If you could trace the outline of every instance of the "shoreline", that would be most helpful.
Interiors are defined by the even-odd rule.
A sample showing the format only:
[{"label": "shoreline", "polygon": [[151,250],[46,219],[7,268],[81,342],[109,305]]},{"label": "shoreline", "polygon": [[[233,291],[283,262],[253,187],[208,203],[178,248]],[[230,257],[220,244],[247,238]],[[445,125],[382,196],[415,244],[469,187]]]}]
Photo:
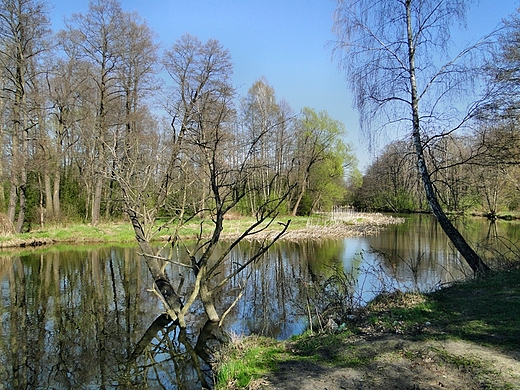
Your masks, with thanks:
[{"label": "shoreline", "polygon": [[[130,222],[121,221],[93,226],[86,224],[82,224],[60,227],[61,226],[35,230],[29,233],[13,234],[5,236],[0,241],[0,249],[17,248],[31,248],[51,246],[57,244],[70,244],[79,243],[83,244],[122,243],[136,242]],[[388,225],[402,223],[405,219],[379,213],[337,213],[332,215],[319,215],[318,218],[313,217],[305,218],[298,217],[299,223],[291,223],[288,231],[283,234],[280,240],[285,241],[318,240],[365,236],[377,234]],[[233,240],[238,238],[244,230],[244,220],[227,220],[225,228],[221,235],[221,240]],[[269,227],[265,230],[244,238],[245,241],[260,241],[273,238],[280,232],[273,227]],[[186,231],[180,235],[184,240],[196,239],[196,234]],[[163,242],[168,240],[170,236],[164,235],[153,241]],[[279,218],[280,222],[295,218],[288,217]],[[301,220],[307,223],[301,227]],[[272,226],[278,226],[274,222]]]},{"label": "shoreline", "polygon": [[399,291],[380,295],[363,308],[346,317],[339,328],[317,327],[291,339],[282,341],[256,335],[235,337],[216,358],[217,389],[262,389],[266,390],[287,389],[311,390],[316,389],[460,389],[520,389],[520,356],[518,328],[519,318],[516,314],[520,307],[520,286],[518,282],[520,271],[518,265],[507,270],[496,271],[484,278],[469,279],[430,293],[403,293]]}]

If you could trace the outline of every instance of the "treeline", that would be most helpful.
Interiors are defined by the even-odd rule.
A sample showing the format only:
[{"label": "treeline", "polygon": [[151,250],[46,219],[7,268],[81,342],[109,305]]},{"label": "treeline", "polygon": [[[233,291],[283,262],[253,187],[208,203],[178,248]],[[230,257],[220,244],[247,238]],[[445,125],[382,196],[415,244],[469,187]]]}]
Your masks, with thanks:
[{"label": "treeline", "polygon": [[265,209],[271,203],[281,211],[292,214],[306,214],[314,210],[327,210],[334,204],[343,202],[346,194],[345,179],[347,172],[356,172],[356,162],[350,146],[342,141],[345,130],[342,124],[324,113],[308,108],[295,114],[286,102],[277,100],[273,89],[263,77],[253,84],[245,96],[239,96],[231,82],[233,68],[230,53],[215,40],[203,42],[191,35],[180,36],[173,46],[161,52],[150,27],[136,14],[123,11],[118,0],[92,0],[85,14],[75,14],[66,19],[64,31],[51,32],[46,3],[35,0],[0,0],[0,120],[1,132],[0,179],[0,221],[4,229],[20,232],[45,223],[73,220],[93,223],[122,217],[129,205],[137,205],[139,215],[146,221],[147,200],[160,215],[182,214],[187,216],[209,210],[221,200],[214,198],[212,188],[237,192],[225,195],[238,201],[232,206],[237,213],[252,214]]},{"label": "treeline", "polygon": [[[508,213],[520,210],[520,142],[517,119],[512,117],[504,119],[495,118],[488,124],[480,120],[474,123],[478,130],[464,137],[447,136],[428,145],[428,163],[430,170],[430,175],[441,203],[447,212],[464,213],[478,213],[494,218],[500,213]],[[430,211],[416,166],[416,160],[413,143],[405,141],[396,141],[387,146],[368,168],[364,174],[362,186],[354,190],[354,204],[357,208],[393,212]]]}]

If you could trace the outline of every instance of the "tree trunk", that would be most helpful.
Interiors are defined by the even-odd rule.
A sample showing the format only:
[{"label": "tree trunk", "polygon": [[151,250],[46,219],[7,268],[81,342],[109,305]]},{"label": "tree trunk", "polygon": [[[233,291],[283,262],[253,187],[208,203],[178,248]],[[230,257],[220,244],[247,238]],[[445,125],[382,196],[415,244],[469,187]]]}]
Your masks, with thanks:
[{"label": "tree trunk", "polygon": [[16,180],[14,176],[16,174],[13,172],[11,172],[10,188],[9,195],[9,200],[7,213],[7,217],[10,222],[12,226],[14,226],[16,211],[17,195],[17,191]]},{"label": "tree trunk", "polygon": [[59,168],[57,168],[55,173],[54,175],[53,192],[52,196],[53,208],[54,215],[57,221],[60,217],[61,212],[60,201],[60,184],[61,178],[59,170]]},{"label": "tree trunk", "polygon": [[[41,229],[44,225],[45,217],[45,207],[44,205],[45,201],[45,197],[46,197],[44,189],[42,185],[41,178],[41,176],[38,172],[37,176],[38,178],[39,198],[39,225]],[[46,176],[46,174],[43,175]]]},{"label": "tree trunk", "polygon": [[475,252],[460,233],[454,226],[444,212],[437,199],[424,159],[422,152],[422,147],[417,150],[417,144],[420,143],[420,137],[414,136],[414,141],[416,144],[416,150],[418,161],[418,166],[424,186],[428,202],[433,214],[443,230],[456,248],[466,261],[475,274],[482,274],[488,272],[490,269]]},{"label": "tree trunk", "polygon": [[204,282],[201,282],[200,291],[200,296],[206,313],[210,322],[219,322],[220,318],[215,308],[213,299],[212,295],[207,286]]},{"label": "tree trunk", "polygon": [[28,151],[27,144],[28,135],[24,128],[21,143],[22,148],[20,155],[20,184],[18,188],[19,205],[18,216],[16,226],[16,233],[22,233],[23,225],[25,221],[26,203],[27,175],[27,170],[26,163],[27,155]]},{"label": "tree trunk", "polygon": [[91,219],[91,224],[95,226],[99,223],[101,206],[103,177],[99,176],[99,177],[95,179],[95,185],[92,202]]},{"label": "tree trunk", "polygon": [[23,225],[25,221],[26,201],[26,186],[25,184],[19,187],[19,209],[17,221],[16,226],[16,231],[17,233],[21,233],[23,229]]},{"label": "tree trunk", "polygon": [[412,111],[413,139],[417,160],[417,165],[425,190],[427,200],[434,216],[447,236],[471,268],[475,274],[481,274],[490,270],[489,268],[476,253],[466,241],[457,229],[453,225],[444,212],[438,201],[425,161],[420,131],[419,100],[417,89],[415,70],[415,53],[412,29],[411,6],[411,0],[407,0],[406,4],[407,18],[407,30],[409,62],[409,74],[411,89],[411,105]]},{"label": "tree trunk", "polygon": [[173,321],[178,321],[181,328],[185,328],[186,325],[182,311],[183,304],[180,298],[175,291],[163,267],[164,262],[158,259],[155,252],[146,238],[137,214],[134,210],[127,209],[127,213],[129,216],[132,223],[137,241],[148,267],[158,291],[161,295],[169,310],[168,313]]},{"label": "tree trunk", "polygon": [[301,190],[300,190],[299,194],[292,211],[292,216],[296,216],[298,209],[302,199],[305,192],[305,182],[307,181],[304,181],[301,186]]},{"label": "tree trunk", "polygon": [[51,179],[47,169],[46,169],[43,175],[44,175],[44,186],[45,202],[43,202],[45,206],[45,209],[47,216],[52,216],[54,215],[53,204],[53,195],[51,183]]},{"label": "tree trunk", "polygon": [[[3,184],[0,184],[0,213],[5,211],[5,197],[4,188]],[[0,158],[0,177],[3,177],[3,168],[2,161]]]}]

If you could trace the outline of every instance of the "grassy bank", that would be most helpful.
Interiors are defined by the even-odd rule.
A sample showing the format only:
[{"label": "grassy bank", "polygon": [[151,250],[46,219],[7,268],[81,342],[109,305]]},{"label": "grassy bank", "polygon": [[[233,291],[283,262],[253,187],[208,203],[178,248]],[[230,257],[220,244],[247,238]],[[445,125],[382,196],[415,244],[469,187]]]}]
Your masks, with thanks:
[{"label": "grassy bank", "polygon": [[130,223],[124,222],[115,222],[111,223],[105,223],[94,226],[87,224],[76,223],[61,225],[50,225],[32,230],[29,232],[17,234],[8,234],[0,235],[0,247],[18,247],[48,245],[55,243],[90,243],[129,242],[135,241],[135,237]]},{"label": "grassy bank", "polygon": [[[294,217],[290,216],[280,217],[264,230],[253,236],[260,239],[273,235],[280,230],[279,222],[285,223],[290,220],[289,230],[283,238],[291,240],[341,237],[373,234],[389,223],[397,223],[401,220],[379,214],[354,213],[342,218],[333,218],[329,215],[318,215],[310,217]],[[103,243],[118,242],[123,243],[134,242],[135,238],[131,223],[126,221],[103,223],[96,226],[81,223],[61,225],[50,225],[34,229],[26,233],[0,235],[0,247],[36,246],[57,243]],[[237,217],[225,221],[222,237],[230,239],[235,238],[248,228],[255,220],[250,217]],[[193,220],[182,227],[178,232],[181,237],[187,239],[194,239],[201,233],[206,236],[211,233],[213,225],[208,221]],[[167,240],[174,230],[163,227],[158,235],[153,238],[158,241]]]},{"label": "grassy bank", "polygon": [[457,284],[427,295],[394,293],[380,296],[345,322],[340,331],[301,335],[284,343],[261,337],[237,338],[224,353],[218,372],[218,389],[263,388],[304,389],[319,385],[319,388],[349,388],[370,389],[375,388],[520,389],[520,280],[520,269],[494,273],[484,278]]}]

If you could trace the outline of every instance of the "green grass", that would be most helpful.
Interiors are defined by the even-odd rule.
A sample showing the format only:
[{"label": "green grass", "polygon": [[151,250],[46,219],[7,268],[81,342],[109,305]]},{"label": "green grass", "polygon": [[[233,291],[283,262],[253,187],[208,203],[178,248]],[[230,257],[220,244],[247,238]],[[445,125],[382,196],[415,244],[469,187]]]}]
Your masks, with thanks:
[{"label": "green grass", "polygon": [[450,337],[505,349],[517,348],[520,344],[520,311],[520,269],[512,269],[507,271],[494,272],[484,277],[469,281],[458,283],[428,295],[399,293],[378,297],[368,305],[367,323],[384,331],[394,331],[399,328],[403,333],[412,334],[420,333],[422,337]]},{"label": "green grass", "polygon": [[217,389],[234,388],[247,388],[254,381],[260,378],[267,373],[276,369],[278,361],[282,360],[285,353],[283,344],[268,338],[253,336],[246,338],[239,338],[235,340],[228,347],[221,351],[222,358],[219,367],[217,378]]},{"label": "green grass", "polygon": [[104,223],[97,226],[93,226],[79,223],[75,224],[48,226],[36,229],[26,233],[5,235],[0,237],[0,242],[4,243],[11,242],[28,242],[37,241],[66,242],[129,242],[135,240],[135,236],[130,223],[126,222],[120,222],[116,223]]},{"label": "green grass", "polygon": [[[219,369],[219,388],[247,388],[248,378],[256,378],[277,367],[284,362],[305,360],[331,367],[353,367],[366,366],[383,353],[376,344],[355,339],[357,334],[379,335],[401,333],[403,337],[411,341],[463,340],[504,352],[518,351],[520,343],[520,268],[507,271],[495,272],[485,277],[457,284],[430,294],[386,294],[377,298],[354,320],[341,333],[312,335],[309,331],[284,343],[252,338],[249,345],[242,345],[240,354],[235,354]],[[514,389],[506,382],[494,384],[499,375],[477,357],[455,355],[440,349],[434,351],[441,361],[462,371],[475,373],[479,380],[491,389]],[[409,352],[411,360],[415,352]],[[257,345],[254,340],[262,340]],[[230,382],[233,386],[225,387]]]},{"label": "green grass", "polygon": [[438,308],[436,320],[451,336],[485,345],[496,346],[506,349],[517,348],[520,344],[520,298],[520,270],[514,269],[507,271],[494,273],[490,275],[470,282],[457,284],[447,289],[432,294],[431,298]]},{"label": "green grass", "polygon": [[[34,229],[29,232],[17,234],[0,235],[0,246],[19,246],[24,243],[28,244],[40,241],[47,243],[51,242],[60,243],[83,242],[102,243],[117,242],[122,243],[135,242],[135,235],[131,223],[127,221],[103,223],[96,226],[80,223],[73,223],[40,227]],[[211,221],[192,220],[179,230],[179,235],[186,239],[194,239],[201,234],[202,225],[202,234],[206,236],[212,233],[213,225]],[[290,230],[295,230],[307,227],[310,223],[314,225],[323,225],[327,221],[322,217],[293,217],[285,216],[279,218],[268,228],[272,230],[280,230],[280,226],[277,222],[285,223],[291,218]],[[250,226],[255,220],[251,217],[242,217],[224,221],[224,233],[231,232],[231,233],[242,232]],[[167,227],[163,226],[153,239],[160,240],[168,238],[173,232],[173,227]],[[164,222],[158,221],[157,226]]]}]

